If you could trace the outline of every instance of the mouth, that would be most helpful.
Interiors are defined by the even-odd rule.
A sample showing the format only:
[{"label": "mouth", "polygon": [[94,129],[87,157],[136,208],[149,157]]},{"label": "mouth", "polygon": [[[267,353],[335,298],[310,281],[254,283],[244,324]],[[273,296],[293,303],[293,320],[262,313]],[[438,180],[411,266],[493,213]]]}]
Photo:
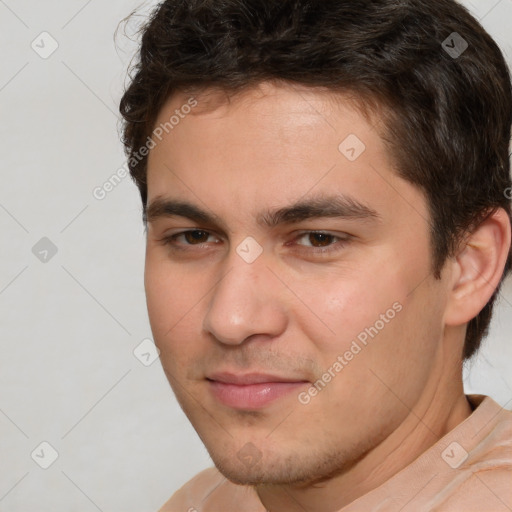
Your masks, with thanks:
[{"label": "mouth", "polygon": [[210,375],[206,378],[209,388],[215,399],[224,405],[235,409],[248,410],[253,410],[262,408],[272,403],[309,384],[309,381],[295,378],[291,378],[261,373],[240,374],[224,373],[216,373]]}]

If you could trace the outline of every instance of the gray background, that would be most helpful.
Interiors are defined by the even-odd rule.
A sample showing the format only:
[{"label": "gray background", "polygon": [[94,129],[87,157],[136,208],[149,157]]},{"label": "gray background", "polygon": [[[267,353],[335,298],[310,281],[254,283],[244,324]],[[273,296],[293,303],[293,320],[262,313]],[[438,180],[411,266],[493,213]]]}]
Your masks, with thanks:
[{"label": "gray background", "polygon": [[[70,0],[66,1],[0,0],[0,134],[1,154],[0,221],[1,244],[0,285],[0,512],[113,511],[131,512],[156,510],[177,488],[210,462],[207,453],[175,401],[158,360],[146,367],[151,355],[136,357],[133,350],[144,340],[151,337],[143,289],[144,240],[139,194],[128,176],[101,201],[92,194],[126,163],[118,137],[117,107],[135,44],[120,33],[114,46],[114,34],[119,21],[142,3],[132,0]],[[512,329],[512,282],[508,282],[503,290],[490,335],[478,358],[465,368],[466,391],[487,394],[509,409],[512,403],[512,348],[509,342]],[[494,36],[512,63],[512,0],[474,0],[466,3]],[[39,466],[52,462],[52,449],[40,443],[48,442],[59,456],[47,470]],[[155,2],[144,3],[140,12],[145,13]],[[147,353],[145,344],[137,354]],[[133,23],[126,32],[133,35]]]}]

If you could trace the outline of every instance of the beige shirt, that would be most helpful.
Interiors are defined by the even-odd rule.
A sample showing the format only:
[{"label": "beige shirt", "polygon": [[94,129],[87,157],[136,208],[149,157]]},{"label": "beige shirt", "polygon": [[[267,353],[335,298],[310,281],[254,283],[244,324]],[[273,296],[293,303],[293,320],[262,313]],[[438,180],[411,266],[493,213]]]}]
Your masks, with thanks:
[{"label": "beige shirt", "polygon": [[[339,512],[374,512],[378,511],[423,512],[429,511],[476,512],[512,512],[512,412],[503,409],[491,398],[479,395],[468,395],[474,410],[470,416],[407,466],[381,485],[342,508]],[[229,481],[213,467],[203,471],[178,490],[159,512],[266,512],[253,487],[235,485]]]}]

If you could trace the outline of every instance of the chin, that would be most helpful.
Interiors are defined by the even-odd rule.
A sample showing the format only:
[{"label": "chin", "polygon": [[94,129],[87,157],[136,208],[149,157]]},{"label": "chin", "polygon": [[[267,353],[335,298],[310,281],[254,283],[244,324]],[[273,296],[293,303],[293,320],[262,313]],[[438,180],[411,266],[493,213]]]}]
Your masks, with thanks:
[{"label": "chin", "polygon": [[344,454],[325,454],[316,456],[296,453],[291,455],[263,454],[260,460],[253,462],[245,463],[236,454],[230,458],[226,458],[225,454],[221,456],[215,453],[209,453],[219,472],[234,484],[255,486],[262,485],[291,485],[299,487],[304,487],[324,482],[344,473],[356,463],[359,458],[349,458]]},{"label": "chin", "polygon": [[214,461],[216,466],[220,473],[233,483],[241,485],[257,486],[262,485],[283,485],[298,484],[301,480],[296,478],[296,475],[292,474],[289,469],[282,468],[279,470],[272,466],[268,466],[260,463],[257,468],[244,468],[237,464],[233,464],[229,462]]}]

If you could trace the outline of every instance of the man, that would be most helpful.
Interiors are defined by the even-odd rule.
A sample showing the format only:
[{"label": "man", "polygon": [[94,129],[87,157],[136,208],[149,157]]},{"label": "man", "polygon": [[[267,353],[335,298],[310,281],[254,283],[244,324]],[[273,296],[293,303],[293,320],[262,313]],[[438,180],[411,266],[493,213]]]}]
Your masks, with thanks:
[{"label": "man", "polygon": [[471,15],[453,0],[256,0],[168,0],[160,4],[144,29],[139,64],[121,103],[129,167],[141,193],[147,236],[145,280],[149,318],[164,370],[179,402],[207,449],[216,467],[205,470],[174,494],[161,511],[311,512],[358,511],[511,511],[512,417],[489,397],[464,395],[461,364],[477,350],[488,329],[493,303],[511,264],[509,146],[512,111],[511,79],[499,48]]}]

